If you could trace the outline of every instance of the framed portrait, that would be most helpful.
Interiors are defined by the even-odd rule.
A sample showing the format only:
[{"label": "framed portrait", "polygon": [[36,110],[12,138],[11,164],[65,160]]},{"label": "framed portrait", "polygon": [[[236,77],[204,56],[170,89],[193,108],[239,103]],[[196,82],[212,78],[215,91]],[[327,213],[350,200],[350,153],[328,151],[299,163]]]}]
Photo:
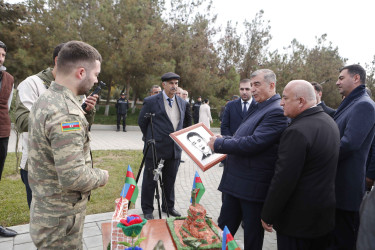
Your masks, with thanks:
[{"label": "framed portrait", "polygon": [[170,136],[190,158],[204,171],[212,167],[226,158],[226,154],[221,154],[212,152],[208,145],[209,138],[214,135],[203,123],[199,123],[189,127],[175,132],[170,134]]}]

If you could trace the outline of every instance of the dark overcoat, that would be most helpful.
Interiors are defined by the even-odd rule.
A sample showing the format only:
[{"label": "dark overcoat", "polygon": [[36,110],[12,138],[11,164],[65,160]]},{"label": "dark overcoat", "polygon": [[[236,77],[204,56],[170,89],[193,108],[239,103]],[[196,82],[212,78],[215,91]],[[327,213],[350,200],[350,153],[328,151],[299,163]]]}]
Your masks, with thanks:
[{"label": "dark overcoat", "polygon": [[334,118],[339,128],[341,140],[338,166],[336,180],[336,196],[337,208],[348,211],[358,211],[365,191],[365,180],[366,162],[375,131],[375,104],[368,95],[365,90],[365,85],[360,85],[351,92],[342,102],[335,113]]},{"label": "dark overcoat", "polygon": [[224,171],[219,188],[220,191],[231,195],[240,199],[257,202],[263,202],[266,196],[270,182],[274,173],[274,169],[277,156],[278,145],[281,134],[287,126],[287,119],[283,114],[283,110],[280,105],[280,95],[277,94],[266,101],[250,106],[249,111],[243,122],[232,137],[217,138],[214,144],[214,151],[218,153],[223,153],[228,154],[227,161],[227,166]]},{"label": "dark overcoat", "polygon": [[322,108],[318,106],[306,110],[295,118],[281,136],[275,171],[266,200],[263,207],[262,218],[267,224],[273,224],[277,232],[289,236],[301,238],[316,238],[325,235],[333,229],[335,224],[335,180],[339,151],[340,139],[338,127],[332,118],[324,112]]}]

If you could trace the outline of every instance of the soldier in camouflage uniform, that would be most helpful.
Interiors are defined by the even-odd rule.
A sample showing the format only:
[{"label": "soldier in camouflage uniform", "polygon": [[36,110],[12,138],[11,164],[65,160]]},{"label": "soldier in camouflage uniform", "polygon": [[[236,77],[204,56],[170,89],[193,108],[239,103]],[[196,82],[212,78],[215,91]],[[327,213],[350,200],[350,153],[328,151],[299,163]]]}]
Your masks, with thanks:
[{"label": "soldier in camouflage uniform", "polygon": [[100,72],[101,57],[97,50],[84,42],[72,41],[65,44],[58,55],[57,64],[56,78],[48,90],[44,92],[34,104],[29,115],[29,146],[28,157],[29,170],[28,177],[33,197],[30,212],[30,232],[32,240],[38,249],[82,249],[82,235],[88,197],[91,190],[105,185],[108,180],[108,172],[104,170],[93,168],[90,153],[88,123],[77,97],[92,88]]},{"label": "soldier in camouflage uniform", "polygon": [[[28,179],[28,168],[27,164],[28,152],[28,119],[31,107],[36,101],[50,86],[52,81],[54,81],[56,74],[56,62],[58,54],[65,43],[62,43],[55,47],[53,54],[54,67],[45,69],[37,74],[28,77],[18,85],[16,98],[15,123],[17,131],[22,134],[22,156],[20,164],[20,172],[22,181],[25,186],[28,206],[30,208],[32,197],[32,192],[29,186]],[[94,107],[97,97],[88,96],[87,100],[85,95],[80,96],[80,103],[83,101],[92,104],[87,106],[86,111],[88,111],[85,116],[91,127],[96,111]]]}]

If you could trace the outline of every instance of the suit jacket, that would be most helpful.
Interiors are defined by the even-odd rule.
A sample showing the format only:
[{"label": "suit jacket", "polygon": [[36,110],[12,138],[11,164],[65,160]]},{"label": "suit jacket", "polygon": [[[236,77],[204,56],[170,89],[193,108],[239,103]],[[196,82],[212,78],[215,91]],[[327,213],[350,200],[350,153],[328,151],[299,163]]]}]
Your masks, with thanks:
[{"label": "suit jacket", "polygon": [[375,131],[375,104],[367,94],[364,85],[360,85],[351,92],[342,102],[335,113],[334,118],[339,128],[341,138],[339,159],[336,180],[336,196],[337,208],[348,211],[359,211],[360,204],[364,195],[365,189],[365,174],[366,162]]},{"label": "suit jacket", "polygon": [[334,185],[339,152],[340,137],[338,128],[334,120],[329,118],[329,115],[325,113],[321,107],[315,107],[306,110],[294,119],[289,126],[283,133],[281,137],[275,171],[262,212],[262,219],[269,224],[273,224],[277,232],[285,235],[302,238],[314,238],[325,235],[334,228],[335,220],[335,194]]},{"label": "suit jacket", "polygon": [[[168,134],[175,132],[172,123],[169,118],[165,110],[163,92],[156,95],[150,96],[144,99],[143,106],[139,114],[138,123],[146,142],[152,138],[150,120],[150,118],[145,118],[145,113],[151,113],[155,115],[152,117],[156,150],[158,158],[169,159],[179,159],[181,155],[181,149],[174,142]],[[185,115],[186,106],[185,101],[181,98],[175,95],[175,101],[174,105],[177,104],[180,112],[180,120],[177,127],[176,131],[182,129]],[[151,149],[149,149],[146,158],[152,158],[152,154]]]},{"label": "suit jacket", "polygon": [[192,125],[192,116],[191,112],[190,103],[186,101],[185,100],[186,104],[185,115],[183,124],[183,128],[184,128],[188,127]]},{"label": "suit jacket", "polygon": [[[225,108],[224,113],[222,118],[221,129],[221,135],[225,135],[232,136],[236,131],[242,122],[244,116],[242,111],[243,107],[241,104],[241,99],[239,99],[232,101],[228,102]],[[247,114],[251,109],[251,106],[256,104],[254,98],[250,104]]]},{"label": "suit jacket", "polygon": [[279,139],[281,134],[287,126],[287,120],[280,105],[280,95],[276,94],[268,100],[250,107],[249,111],[243,122],[232,137],[216,138],[214,145],[214,151],[218,153],[223,153],[228,154],[226,162],[227,166],[224,170],[220,185],[219,190],[241,199],[259,202],[263,202],[266,196],[270,182],[274,173],[275,161],[276,163]]},{"label": "suit jacket", "polygon": [[323,108],[323,111],[333,118],[336,111],[337,110],[333,109],[332,108],[327,106],[324,102],[325,101],[320,101],[322,102],[317,105],[320,106]]}]

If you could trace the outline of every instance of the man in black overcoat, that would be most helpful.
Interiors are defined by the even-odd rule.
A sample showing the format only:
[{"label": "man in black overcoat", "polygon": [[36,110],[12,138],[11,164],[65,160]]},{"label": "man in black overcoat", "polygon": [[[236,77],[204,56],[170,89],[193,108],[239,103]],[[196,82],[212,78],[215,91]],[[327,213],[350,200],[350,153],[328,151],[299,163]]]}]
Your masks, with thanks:
[{"label": "man in black overcoat", "polygon": [[303,80],[296,80],[288,83],[283,92],[283,96],[280,104],[284,110],[284,115],[292,119],[291,123],[281,136],[275,171],[262,211],[262,224],[265,230],[271,232],[273,227],[277,230],[277,244],[279,250],[310,249],[326,249],[330,243],[331,232],[334,228],[335,222],[335,180],[340,144],[340,134],[336,124],[322,108],[316,105],[315,92],[311,84]]}]

